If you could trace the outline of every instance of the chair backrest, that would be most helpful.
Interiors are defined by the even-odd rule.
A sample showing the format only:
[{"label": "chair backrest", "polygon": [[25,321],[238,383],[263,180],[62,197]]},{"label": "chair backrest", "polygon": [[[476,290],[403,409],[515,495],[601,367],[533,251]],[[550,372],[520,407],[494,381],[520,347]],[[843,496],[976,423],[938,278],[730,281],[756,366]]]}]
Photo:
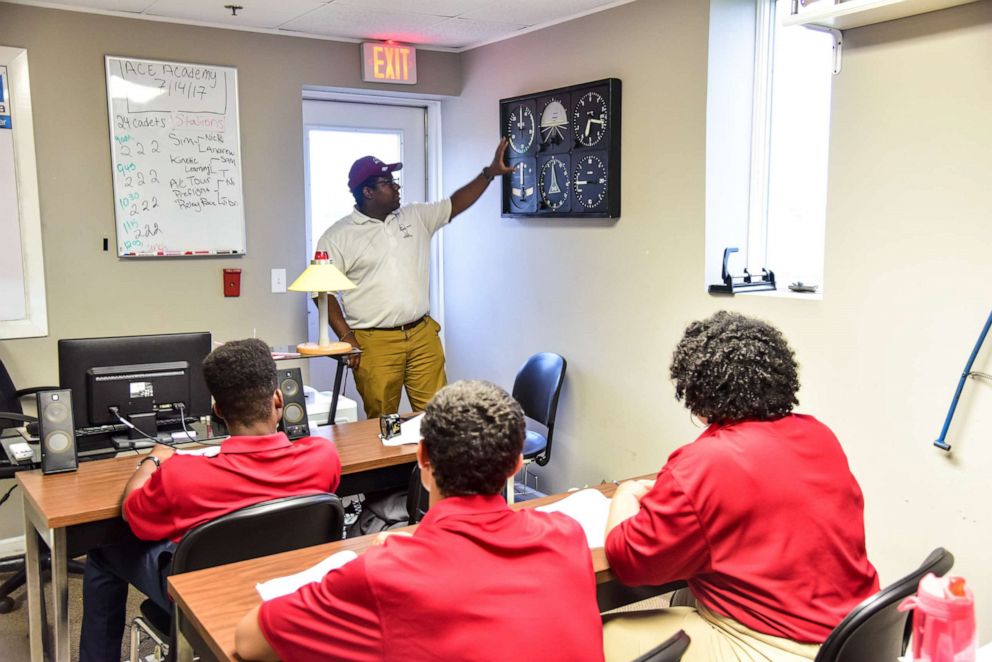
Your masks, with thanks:
[{"label": "chair backrest", "polygon": [[930,554],[919,568],[860,603],[829,635],[815,658],[816,662],[873,662],[879,660],[895,660],[905,652],[910,626],[909,613],[897,611],[898,604],[905,598],[916,593],[920,579],[929,572],[942,577],[953,566],[954,556],[943,548],[937,548]]},{"label": "chair backrest", "polygon": [[512,395],[520,404],[526,416],[534,420],[548,428],[548,441],[550,445],[551,431],[554,425],[558,401],[566,369],[566,361],[562,356],[547,351],[531,356],[517,373],[513,386]]},{"label": "chair backrest", "polygon": [[185,535],[178,545],[173,556],[171,573],[176,574],[259,557],[339,540],[343,538],[344,516],[341,500],[334,494],[320,493],[308,495],[279,498],[239,509],[196,527]]},{"label": "chair backrest", "polygon": [[421,480],[421,473],[418,465],[414,464],[408,488],[406,507],[408,515],[408,524],[420,523],[429,508],[429,493],[423,486]]},{"label": "chair backrest", "polygon": [[689,635],[683,630],[679,630],[678,632],[654,648],[636,659],[632,662],[678,662],[683,656],[688,647],[691,642]]}]

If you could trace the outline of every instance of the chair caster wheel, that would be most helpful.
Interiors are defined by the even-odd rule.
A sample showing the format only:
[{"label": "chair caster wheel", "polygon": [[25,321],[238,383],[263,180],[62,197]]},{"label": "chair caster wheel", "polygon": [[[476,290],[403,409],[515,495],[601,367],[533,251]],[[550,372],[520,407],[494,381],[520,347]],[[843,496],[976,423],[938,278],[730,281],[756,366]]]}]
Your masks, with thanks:
[{"label": "chair caster wheel", "polygon": [[5,614],[13,611],[14,607],[14,600],[9,597],[4,597],[0,602],[0,614]]}]

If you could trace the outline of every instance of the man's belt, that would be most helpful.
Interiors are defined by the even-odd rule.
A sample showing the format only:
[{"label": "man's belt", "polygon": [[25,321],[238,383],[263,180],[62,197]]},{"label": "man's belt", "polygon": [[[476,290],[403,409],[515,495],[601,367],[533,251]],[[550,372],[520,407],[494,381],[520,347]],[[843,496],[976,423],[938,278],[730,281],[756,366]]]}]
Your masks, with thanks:
[{"label": "man's belt", "polygon": [[372,331],[406,331],[414,328],[426,320],[427,314],[417,319],[408,323],[393,327],[381,327],[366,329]]}]

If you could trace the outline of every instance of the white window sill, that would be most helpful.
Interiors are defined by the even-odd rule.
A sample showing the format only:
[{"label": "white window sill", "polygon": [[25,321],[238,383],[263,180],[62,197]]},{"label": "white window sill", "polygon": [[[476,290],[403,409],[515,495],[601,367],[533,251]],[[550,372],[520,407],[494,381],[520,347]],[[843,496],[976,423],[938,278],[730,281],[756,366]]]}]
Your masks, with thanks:
[{"label": "white window sill", "polygon": [[768,290],[744,292],[738,292],[733,296],[748,296],[774,298],[797,299],[819,301],[823,300],[823,292],[820,290],[811,293],[807,292],[795,292],[788,289],[787,285],[775,290]]}]

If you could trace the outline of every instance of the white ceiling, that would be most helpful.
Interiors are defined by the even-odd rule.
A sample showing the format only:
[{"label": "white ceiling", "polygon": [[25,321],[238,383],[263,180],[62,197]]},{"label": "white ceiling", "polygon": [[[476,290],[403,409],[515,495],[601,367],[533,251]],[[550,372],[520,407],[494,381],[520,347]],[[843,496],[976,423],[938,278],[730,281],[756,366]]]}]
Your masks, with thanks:
[{"label": "white ceiling", "polygon": [[[303,37],[343,40],[392,40],[440,50],[462,51],[633,1],[629,0],[60,0],[53,2],[34,0],[7,0],[20,4],[215,27],[266,32]],[[224,5],[242,6],[235,17]]]}]

